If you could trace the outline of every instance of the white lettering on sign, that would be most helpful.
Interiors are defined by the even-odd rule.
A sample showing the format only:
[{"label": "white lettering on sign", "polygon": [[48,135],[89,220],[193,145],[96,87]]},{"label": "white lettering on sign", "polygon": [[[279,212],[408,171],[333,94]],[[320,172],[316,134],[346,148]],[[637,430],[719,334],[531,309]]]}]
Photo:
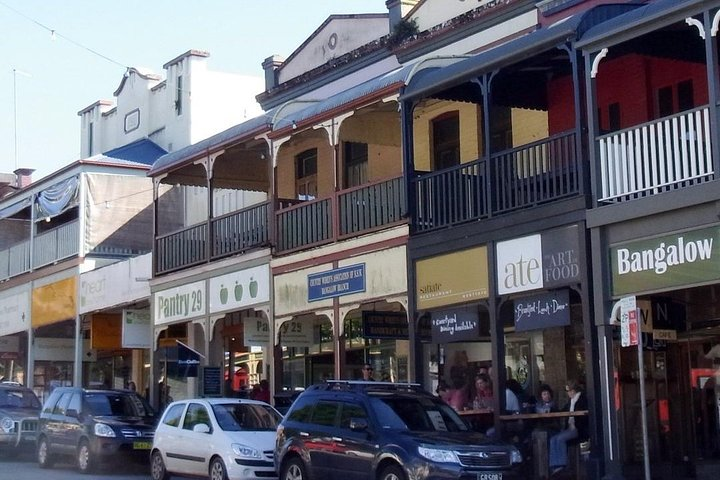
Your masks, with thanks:
[{"label": "white lettering on sign", "polygon": [[446,315],[441,318],[436,318],[432,320],[434,326],[438,327],[438,331],[442,333],[447,333],[452,336],[457,332],[472,330],[477,326],[476,322],[468,320],[463,320],[458,322],[457,315],[453,314],[454,315]]},{"label": "white lettering on sign", "polygon": [[543,269],[541,236],[537,234],[508,241],[499,242],[496,249],[497,255],[498,289],[500,294],[511,293],[543,288]]},{"label": "white lettering on sign", "polygon": [[205,283],[202,281],[158,292],[154,294],[154,324],[157,325],[177,320],[186,319],[206,313],[206,302],[204,301],[205,291]]},{"label": "white lettering on sign", "polygon": [[699,261],[710,260],[712,255],[713,238],[707,238],[686,243],[684,237],[679,236],[676,243],[667,244],[663,241],[655,248],[637,251],[632,251],[626,248],[620,248],[617,252],[617,259],[618,275],[647,271],[653,271],[660,276],[668,271],[669,267]]}]

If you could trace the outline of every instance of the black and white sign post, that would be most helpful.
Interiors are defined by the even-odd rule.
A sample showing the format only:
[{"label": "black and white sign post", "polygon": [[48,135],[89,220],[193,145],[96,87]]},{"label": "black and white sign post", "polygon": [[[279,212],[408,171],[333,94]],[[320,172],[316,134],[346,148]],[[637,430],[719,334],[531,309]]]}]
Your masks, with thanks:
[{"label": "black and white sign post", "polygon": [[637,346],[638,358],[638,375],[640,395],[641,411],[641,419],[643,442],[643,455],[645,480],[651,480],[649,457],[649,445],[647,421],[647,414],[643,347],[641,337],[642,334],[638,324],[638,312],[635,295],[621,298],[621,347]]}]

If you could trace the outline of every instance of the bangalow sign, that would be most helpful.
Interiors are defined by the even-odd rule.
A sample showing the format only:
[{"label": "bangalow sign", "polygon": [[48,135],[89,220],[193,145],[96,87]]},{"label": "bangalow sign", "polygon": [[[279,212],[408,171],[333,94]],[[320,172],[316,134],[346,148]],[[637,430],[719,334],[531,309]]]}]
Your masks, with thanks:
[{"label": "bangalow sign", "polygon": [[650,239],[646,239],[613,246],[610,251],[612,274],[612,295],[616,296],[661,290],[673,287],[688,286],[720,279],[720,227],[714,227],[677,233]]}]

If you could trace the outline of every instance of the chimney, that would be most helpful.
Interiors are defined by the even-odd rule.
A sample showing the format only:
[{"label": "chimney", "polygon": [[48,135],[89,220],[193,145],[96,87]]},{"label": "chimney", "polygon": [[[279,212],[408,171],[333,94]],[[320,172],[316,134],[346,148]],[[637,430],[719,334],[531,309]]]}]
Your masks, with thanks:
[{"label": "chimney", "polygon": [[389,31],[391,34],[394,30],[395,25],[401,21],[420,0],[386,0],[386,6],[389,12]]},{"label": "chimney", "polygon": [[14,182],[16,183],[15,187],[19,189],[24,188],[28,186],[32,183],[32,173],[36,170],[25,168],[16,169],[13,173],[15,174],[16,181]]},{"label": "chimney", "polygon": [[284,59],[278,55],[274,55],[263,60],[262,67],[265,73],[265,89],[267,92],[278,85],[277,72],[278,68],[284,63]]}]

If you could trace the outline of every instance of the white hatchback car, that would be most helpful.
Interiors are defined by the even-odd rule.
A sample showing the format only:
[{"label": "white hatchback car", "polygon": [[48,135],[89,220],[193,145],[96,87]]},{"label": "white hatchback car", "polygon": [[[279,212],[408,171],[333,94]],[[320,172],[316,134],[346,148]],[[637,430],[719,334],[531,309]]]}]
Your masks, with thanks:
[{"label": "white hatchback car", "polygon": [[151,454],[151,475],[153,480],[167,480],[172,475],[205,476],[213,480],[248,479],[269,480],[277,477],[273,463],[273,455],[277,427],[282,417],[273,407],[264,402],[244,399],[226,398],[202,398],[172,402],[165,410],[155,432]]}]

